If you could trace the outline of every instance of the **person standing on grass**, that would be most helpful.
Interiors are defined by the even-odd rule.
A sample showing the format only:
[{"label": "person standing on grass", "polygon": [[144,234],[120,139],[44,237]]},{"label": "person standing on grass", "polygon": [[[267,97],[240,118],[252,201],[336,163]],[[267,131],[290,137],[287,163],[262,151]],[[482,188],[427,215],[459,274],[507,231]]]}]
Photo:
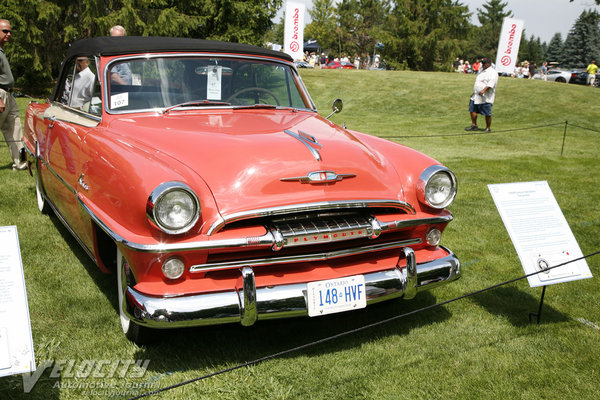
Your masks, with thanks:
[{"label": "person standing on grass", "polygon": [[12,166],[13,170],[23,170],[27,168],[27,162],[21,163],[19,155],[22,148],[24,147],[22,141],[23,134],[17,105],[12,93],[14,85],[14,79],[4,49],[4,45],[11,39],[12,29],[10,22],[5,19],[0,19],[0,128],[8,145],[13,162]]},{"label": "person standing on grass", "polygon": [[495,97],[495,91],[498,80],[498,74],[495,69],[491,66],[491,61],[487,58],[483,58],[481,62],[481,71],[476,78],[473,89],[473,93],[470,100],[469,109],[472,124],[464,129],[467,131],[478,131],[477,118],[477,114],[485,115],[486,123],[486,127],[484,132],[491,132],[492,112],[492,107]]},{"label": "person standing on grass", "polygon": [[595,60],[592,60],[590,64],[588,66],[586,70],[588,72],[587,83],[590,86],[594,86],[595,80],[595,76],[598,70],[598,67]]},{"label": "person standing on grass", "polygon": [[540,73],[541,73],[541,78],[543,81],[547,81],[548,77],[548,69],[547,65],[548,65],[547,61],[544,61],[542,65]]}]

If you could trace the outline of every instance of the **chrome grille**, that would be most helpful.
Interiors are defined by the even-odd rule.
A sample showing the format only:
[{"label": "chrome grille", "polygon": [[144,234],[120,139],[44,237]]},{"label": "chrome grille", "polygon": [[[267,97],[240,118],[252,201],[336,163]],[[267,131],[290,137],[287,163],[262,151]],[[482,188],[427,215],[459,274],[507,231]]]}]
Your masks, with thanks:
[{"label": "chrome grille", "polygon": [[315,244],[330,242],[349,240],[371,236],[373,231],[370,218],[358,215],[346,215],[344,216],[330,216],[313,219],[296,220],[298,219],[280,220],[272,221],[272,229],[283,236],[285,247]]}]

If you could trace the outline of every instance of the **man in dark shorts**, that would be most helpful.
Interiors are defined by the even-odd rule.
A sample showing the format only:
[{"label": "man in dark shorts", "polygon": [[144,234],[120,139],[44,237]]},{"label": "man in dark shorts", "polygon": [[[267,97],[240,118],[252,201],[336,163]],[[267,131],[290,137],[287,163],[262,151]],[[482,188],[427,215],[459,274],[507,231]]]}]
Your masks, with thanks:
[{"label": "man in dark shorts", "polygon": [[472,124],[464,129],[467,131],[478,131],[477,118],[478,113],[486,117],[486,128],[483,132],[491,132],[492,112],[492,107],[495,97],[495,90],[498,80],[498,74],[491,65],[491,61],[487,58],[483,58],[481,62],[482,66],[482,71],[477,75],[469,105],[469,111]]}]

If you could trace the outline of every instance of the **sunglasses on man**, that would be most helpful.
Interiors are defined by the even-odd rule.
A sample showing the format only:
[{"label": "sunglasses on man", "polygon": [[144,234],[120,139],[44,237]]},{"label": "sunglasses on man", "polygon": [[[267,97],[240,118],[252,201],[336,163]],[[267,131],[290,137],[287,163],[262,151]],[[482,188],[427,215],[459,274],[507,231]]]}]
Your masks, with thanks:
[{"label": "sunglasses on man", "polygon": [[13,32],[12,31],[8,29],[2,29],[2,32],[6,34],[9,33]]}]

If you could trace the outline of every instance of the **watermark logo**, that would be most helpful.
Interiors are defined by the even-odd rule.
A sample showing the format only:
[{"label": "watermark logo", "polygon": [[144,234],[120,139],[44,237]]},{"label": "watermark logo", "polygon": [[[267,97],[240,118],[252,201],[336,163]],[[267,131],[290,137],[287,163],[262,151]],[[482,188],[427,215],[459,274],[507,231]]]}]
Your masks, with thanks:
[{"label": "watermark logo", "polygon": [[[62,387],[85,389],[120,389],[116,383],[112,383],[94,382],[93,379],[128,378],[143,378],[150,363],[150,359],[126,360],[71,360],[45,360],[41,362],[33,373],[23,374],[23,388],[25,393],[29,393],[33,389],[44,372],[51,368],[50,374],[50,378],[61,379],[61,381],[54,384],[53,388],[64,388]],[[125,384],[129,390],[135,389],[130,381]],[[88,379],[92,379],[92,381],[80,381]]]}]

